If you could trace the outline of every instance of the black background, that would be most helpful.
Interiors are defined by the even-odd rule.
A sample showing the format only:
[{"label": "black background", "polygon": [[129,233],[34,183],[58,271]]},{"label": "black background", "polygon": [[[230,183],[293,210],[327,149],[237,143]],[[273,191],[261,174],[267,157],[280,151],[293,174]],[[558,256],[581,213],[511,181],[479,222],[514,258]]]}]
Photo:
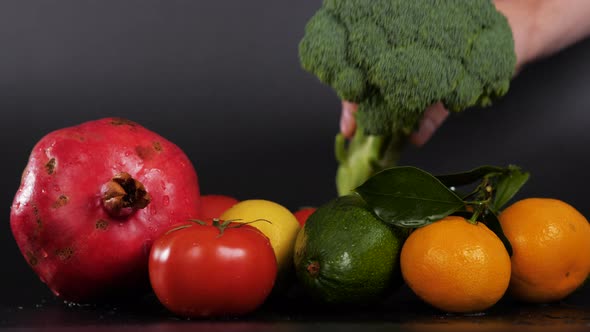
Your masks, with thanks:
[{"label": "black background", "polygon": [[[24,262],[12,237],[9,225],[10,206],[31,149],[42,136],[53,130],[106,116],[120,116],[136,121],[179,145],[192,160],[199,174],[202,192],[228,194],[240,199],[263,198],[278,202],[292,209],[306,205],[318,205],[335,196],[334,178],[336,165],[333,155],[333,139],[338,130],[340,103],[332,91],[300,68],[296,49],[306,21],[320,5],[319,1],[248,0],[182,1],[129,0],[123,1],[53,0],[37,1],[2,0],[0,4],[0,130],[1,164],[0,205],[4,218],[0,231],[2,265],[1,302],[8,305],[30,304],[50,294]],[[557,55],[529,66],[515,79],[508,95],[492,107],[452,115],[429,143],[422,148],[408,147],[402,157],[402,164],[414,165],[435,173],[462,171],[484,164],[502,165],[516,164],[531,172],[533,176],[518,197],[539,196],[560,198],[590,217],[588,193],[590,158],[588,153],[590,114],[590,40],[578,44]]]}]

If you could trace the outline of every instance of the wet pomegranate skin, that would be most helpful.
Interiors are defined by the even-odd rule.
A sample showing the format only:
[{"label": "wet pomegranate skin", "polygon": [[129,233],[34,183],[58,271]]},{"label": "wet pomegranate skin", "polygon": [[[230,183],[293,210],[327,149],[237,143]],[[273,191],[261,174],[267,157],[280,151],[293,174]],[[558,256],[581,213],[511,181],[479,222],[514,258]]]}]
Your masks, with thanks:
[{"label": "wet pomegranate skin", "polygon": [[93,302],[108,298],[123,298],[149,288],[148,257],[153,241],[173,226],[200,217],[200,195],[197,174],[191,161],[179,147],[157,134],[132,121],[118,118],[104,118],[57,130],[43,137],[33,148],[11,208],[10,222],[13,235],[21,252],[33,270],[54,294],[65,300],[76,302]]}]

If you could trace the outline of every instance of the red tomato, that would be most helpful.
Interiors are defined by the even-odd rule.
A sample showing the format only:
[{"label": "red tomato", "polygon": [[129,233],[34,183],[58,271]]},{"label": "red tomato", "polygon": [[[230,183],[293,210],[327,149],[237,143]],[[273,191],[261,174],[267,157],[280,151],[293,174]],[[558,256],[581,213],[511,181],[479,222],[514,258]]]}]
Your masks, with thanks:
[{"label": "red tomato", "polygon": [[205,220],[209,220],[214,218],[218,218],[228,209],[237,203],[238,203],[238,200],[232,197],[224,195],[215,195],[212,194],[208,195],[201,195],[201,217]]},{"label": "red tomato", "polygon": [[313,207],[304,207],[295,212],[294,215],[297,219],[301,226],[304,226],[308,218],[317,208]]},{"label": "red tomato", "polygon": [[226,316],[240,315],[252,312],[263,303],[273,288],[277,273],[276,259],[268,238],[255,228],[244,224],[230,223],[224,227],[217,222],[202,224],[190,222],[169,231],[155,241],[150,252],[149,263],[149,275],[152,287],[157,297],[164,306],[177,315],[188,317]]}]

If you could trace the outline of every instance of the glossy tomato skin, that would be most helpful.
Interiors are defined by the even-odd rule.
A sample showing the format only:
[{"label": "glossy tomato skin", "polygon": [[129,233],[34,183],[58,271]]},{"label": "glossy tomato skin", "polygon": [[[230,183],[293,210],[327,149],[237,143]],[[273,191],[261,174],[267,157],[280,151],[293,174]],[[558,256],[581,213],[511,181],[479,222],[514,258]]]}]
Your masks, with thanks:
[{"label": "glossy tomato skin", "polygon": [[209,194],[207,195],[201,195],[201,218],[204,220],[210,220],[214,218],[218,218],[228,209],[239,202],[236,198],[230,196],[217,194]]},{"label": "glossy tomato skin", "polygon": [[231,224],[221,232],[209,223],[205,225],[191,222],[171,230],[155,241],[150,252],[149,267],[149,275],[152,287],[160,302],[168,309],[179,316],[190,317],[236,316],[252,312],[264,302],[273,288],[277,272],[276,259],[268,238],[255,228],[248,225]]},{"label": "glossy tomato skin", "polygon": [[313,207],[305,207],[301,208],[293,213],[299,223],[302,227],[304,226],[309,216],[315,212],[317,208]]}]

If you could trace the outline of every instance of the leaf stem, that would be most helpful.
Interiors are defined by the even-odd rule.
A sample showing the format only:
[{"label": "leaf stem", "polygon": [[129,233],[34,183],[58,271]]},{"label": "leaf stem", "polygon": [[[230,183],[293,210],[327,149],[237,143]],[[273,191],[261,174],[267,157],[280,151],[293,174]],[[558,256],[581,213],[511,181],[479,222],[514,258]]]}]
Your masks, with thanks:
[{"label": "leaf stem", "polygon": [[489,197],[488,199],[480,200],[468,201],[464,201],[465,205],[474,205],[478,206],[485,205],[491,202],[490,201]]},{"label": "leaf stem", "polygon": [[468,221],[469,223],[474,224],[474,225],[478,223],[477,219],[478,219],[481,212],[480,208],[476,209],[471,217]]}]

